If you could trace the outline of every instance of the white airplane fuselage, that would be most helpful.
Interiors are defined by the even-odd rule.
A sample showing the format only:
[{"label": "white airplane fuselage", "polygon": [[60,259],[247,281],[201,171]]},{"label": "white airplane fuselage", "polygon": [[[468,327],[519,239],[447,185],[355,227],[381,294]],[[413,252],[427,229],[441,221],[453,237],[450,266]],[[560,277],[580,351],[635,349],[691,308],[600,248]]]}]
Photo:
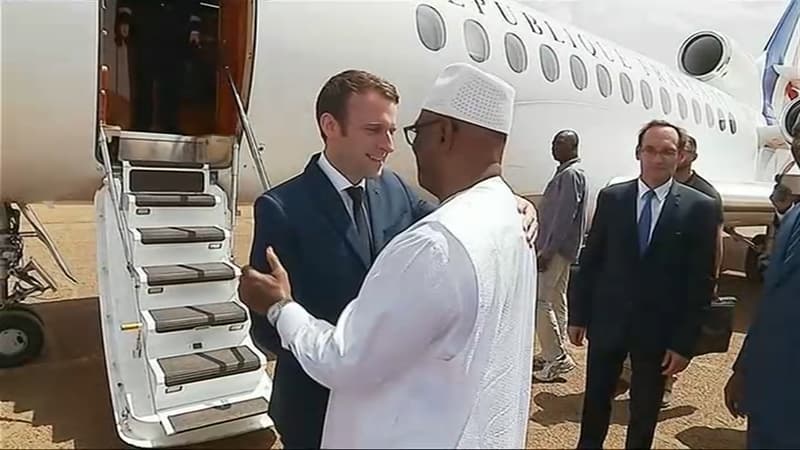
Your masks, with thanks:
[{"label": "white airplane fuselage", "polygon": [[[580,152],[589,183],[590,209],[597,191],[615,177],[636,175],[639,166],[634,156],[638,129],[650,119],[665,119],[685,128],[698,142],[699,158],[694,166],[706,178],[746,190],[750,181],[766,202],[764,185],[779,162],[760,165],[758,127],[765,125],[757,103],[740,101],[716,88],[606,40],[558,22],[530,8],[509,1],[435,0],[420,2],[436,9],[444,24],[444,46],[434,52],[424,45],[417,29],[417,1],[369,2],[319,2],[258,0],[254,9],[255,29],[244,92],[248,115],[259,143],[265,145],[262,157],[273,186],[296,175],[322,146],[314,115],[314,100],[320,88],[331,75],[348,68],[368,69],[394,82],[401,94],[397,128],[412,123],[434,78],[447,63],[466,61],[501,76],[517,89],[517,102],[513,127],[504,162],[505,177],[519,195],[541,194],[555,167],[550,148],[553,135],[561,129],[575,129],[580,137]],[[101,31],[97,31],[100,0],[75,2],[4,1],[2,8],[4,51],[2,73],[2,201],[37,202],[91,202],[104,174],[95,157],[97,129]],[[416,184],[416,168],[412,152],[398,131],[388,165],[410,183]],[[243,138],[239,202],[251,203],[262,191]],[[489,55],[483,63],[472,60],[465,44],[465,21],[476,20],[486,32]],[[516,42],[515,35],[524,46],[523,71],[514,72],[507,56],[507,40]],[[552,50],[557,60],[556,79],[548,81],[543,70],[543,54]],[[578,89],[571,68],[580,61],[585,69],[585,88]],[[601,92],[598,76],[608,73],[610,91]],[[644,105],[643,82],[649,86],[649,108]]]}]

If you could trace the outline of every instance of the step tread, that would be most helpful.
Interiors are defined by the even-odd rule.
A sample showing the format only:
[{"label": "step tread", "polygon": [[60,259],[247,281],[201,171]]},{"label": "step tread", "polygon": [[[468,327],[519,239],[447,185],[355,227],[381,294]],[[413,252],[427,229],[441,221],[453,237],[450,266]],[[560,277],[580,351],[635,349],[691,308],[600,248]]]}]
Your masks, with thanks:
[{"label": "step tread", "polygon": [[169,265],[145,266],[141,268],[147,276],[147,284],[151,286],[158,286],[230,280],[234,279],[236,275],[234,268],[226,263],[218,262],[212,263],[204,263]]},{"label": "step tread", "polygon": [[210,226],[201,226],[195,227],[189,226],[187,227],[142,227],[137,229],[141,235],[141,240],[142,244],[159,244],[182,243],[217,242],[225,241],[225,234],[224,230],[218,227]]},{"label": "step tread", "polygon": [[247,318],[246,311],[234,302],[219,303],[198,305],[150,310],[149,312],[156,324],[156,331],[160,333],[187,330],[202,326],[212,326],[227,325],[245,322]]},{"label": "step tread", "polygon": [[215,196],[208,194],[133,194],[135,199],[135,205],[139,207],[212,207],[216,205],[216,200]]},{"label": "step tread", "polygon": [[204,169],[204,163],[196,162],[181,161],[159,160],[125,159],[131,167],[141,167],[164,168],[175,168],[198,169]]},{"label": "step tread", "polygon": [[267,413],[269,404],[265,398],[261,397],[233,403],[228,405],[213,407],[191,412],[169,416],[168,420],[176,433],[180,433],[219,424]]},{"label": "step tread", "polygon": [[158,358],[158,363],[164,373],[166,386],[173,386],[218,378],[258,370],[260,366],[260,361],[257,355],[247,346],[234,347],[211,351],[162,358]]}]

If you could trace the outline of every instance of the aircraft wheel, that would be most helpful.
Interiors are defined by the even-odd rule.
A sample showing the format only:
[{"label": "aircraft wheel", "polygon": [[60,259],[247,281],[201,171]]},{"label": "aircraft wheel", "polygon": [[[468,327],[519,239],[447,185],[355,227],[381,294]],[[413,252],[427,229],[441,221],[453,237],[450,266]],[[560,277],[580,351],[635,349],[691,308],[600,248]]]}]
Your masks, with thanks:
[{"label": "aircraft wheel", "polygon": [[0,368],[5,368],[19,366],[39,355],[43,347],[44,337],[43,325],[39,318],[30,310],[21,308],[0,310]]}]

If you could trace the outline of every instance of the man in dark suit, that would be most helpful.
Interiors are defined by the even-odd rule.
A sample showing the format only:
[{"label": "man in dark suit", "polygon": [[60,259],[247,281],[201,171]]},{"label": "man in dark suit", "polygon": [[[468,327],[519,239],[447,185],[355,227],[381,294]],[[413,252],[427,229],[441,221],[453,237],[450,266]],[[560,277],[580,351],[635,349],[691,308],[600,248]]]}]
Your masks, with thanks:
[{"label": "man in dark suit", "polygon": [[[393,149],[399,96],[394,85],[365,71],[349,70],[333,76],[323,87],[316,102],[316,116],[325,147],[323,152],[313,155],[304,172],[265,193],[256,200],[254,208],[254,235],[249,265],[262,272],[269,272],[265,256],[267,247],[272,246],[288,272],[292,274],[291,285],[295,300],[314,316],[335,324],[344,307],[356,296],[377,254],[393,237],[437,207],[421,198],[395,173],[383,166]],[[269,412],[286,448],[320,448],[329,391],[309,377],[292,354],[281,347],[276,331],[263,316],[253,315],[252,335],[261,348],[277,355],[273,392]],[[519,203],[530,242],[534,242],[535,210],[529,202],[520,199]]]},{"label": "man in dark suit", "polygon": [[581,346],[585,337],[589,342],[586,383],[579,448],[601,448],[608,430],[612,397],[625,357],[630,354],[632,365],[630,419],[625,448],[647,448],[651,446],[664,389],[665,378],[685,369],[693,355],[692,350],[699,333],[704,312],[709,305],[713,293],[715,248],[717,222],[714,201],[705,194],[674,181],[679,149],[683,147],[685,136],[680,128],[663,121],[651,121],[639,133],[636,154],[641,171],[638,179],[606,187],[599,193],[593,222],[580,258],[574,295],[569,304],[568,332],[571,343]]},{"label": "man in dark suit", "polygon": [[[798,325],[800,316],[800,206],[794,204],[784,215],[775,239],[775,244],[765,276],[763,294],[725,389],[725,403],[733,416],[747,416],[747,449],[780,448],[800,448],[800,433],[796,432],[800,420],[800,388],[797,383],[800,378],[800,329]],[[793,141],[791,149],[795,162],[800,166],[800,121],[793,126]]]}]

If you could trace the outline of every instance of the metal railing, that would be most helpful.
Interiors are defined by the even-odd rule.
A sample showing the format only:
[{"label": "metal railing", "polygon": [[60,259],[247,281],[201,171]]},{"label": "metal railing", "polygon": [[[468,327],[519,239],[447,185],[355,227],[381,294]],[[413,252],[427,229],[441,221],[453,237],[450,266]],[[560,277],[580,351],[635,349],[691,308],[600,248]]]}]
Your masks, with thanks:
[{"label": "metal railing", "polygon": [[225,69],[229,85],[237,107],[238,116],[246,138],[250,152],[252,158],[263,190],[267,190],[272,187],[262,161],[259,155],[261,149],[257,143],[253,130],[248,118],[241,99],[233,79],[229,66],[226,66]]},{"label": "metal railing", "polygon": [[114,211],[117,220],[116,227],[121,240],[126,261],[126,268],[133,279],[137,278],[133,269],[132,262],[132,254],[127,237],[128,226],[126,218],[122,211],[121,200],[121,196],[118,191],[113,175],[110,153],[108,147],[107,136],[101,125],[99,129],[99,135],[98,144],[101,150],[106,180],[108,184]]}]

